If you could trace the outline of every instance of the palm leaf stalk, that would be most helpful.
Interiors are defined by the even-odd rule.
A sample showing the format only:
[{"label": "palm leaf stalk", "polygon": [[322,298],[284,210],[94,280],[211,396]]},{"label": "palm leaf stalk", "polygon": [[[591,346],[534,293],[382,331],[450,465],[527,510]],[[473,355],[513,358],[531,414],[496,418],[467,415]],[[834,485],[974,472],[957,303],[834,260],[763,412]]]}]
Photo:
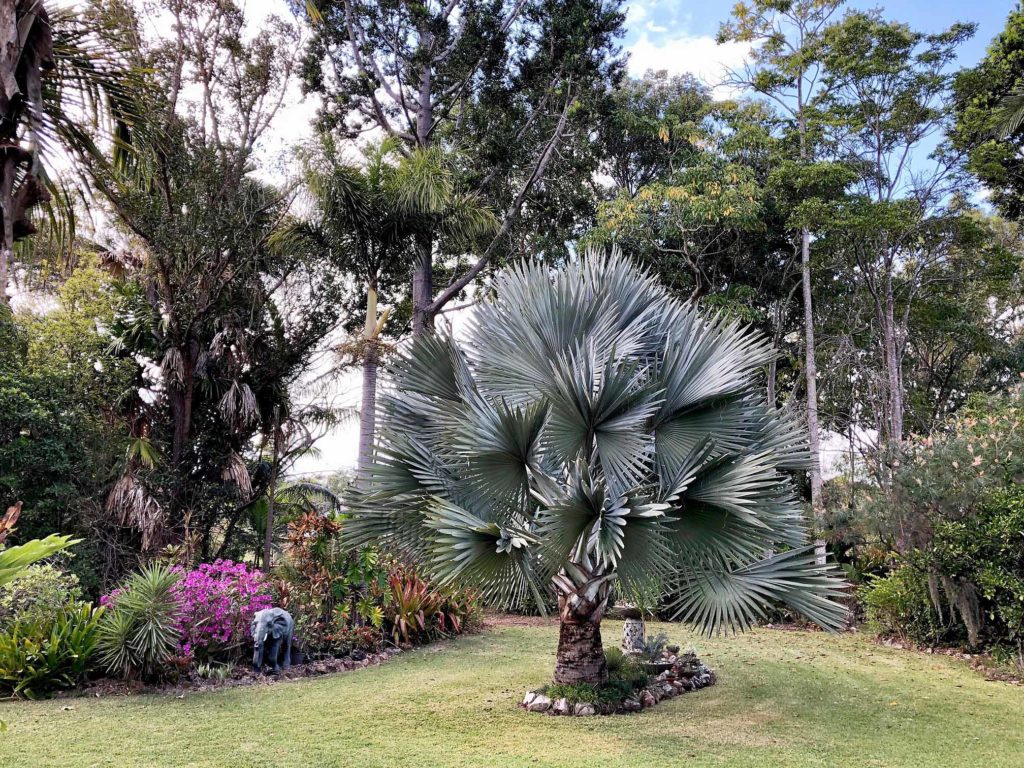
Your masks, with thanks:
[{"label": "palm leaf stalk", "polygon": [[394,366],[394,387],[381,396],[381,429],[375,459],[353,499],[345,534],[354,546],[373,541],[417,559],[440,581],[473,583],[492,604],[510,604],[531,595],[543,609],[545,589],[555,591],[561,624],[555,675],[558,683],[598,683],[607,678],[599,626],[615,587],[627,591],[656,580],[666,586],[675,616],[712,633],[751,626],[774,600],[786,603],[827,629],[843,623],[842,583],[833,566],[819,563],[809,542],[802,506],[786,472],[810,466],[802,428],[767,406],[756,383],[759,370],[777,354],[765,340],[720,315],[709,316],[673,298],[649,275],[614,250],[610,255],[591,253],[556,272],[537,262],[519,263],[496,278],[497,300],[479,307],[466,340],[457,345],[450,335],[424,336]]}]

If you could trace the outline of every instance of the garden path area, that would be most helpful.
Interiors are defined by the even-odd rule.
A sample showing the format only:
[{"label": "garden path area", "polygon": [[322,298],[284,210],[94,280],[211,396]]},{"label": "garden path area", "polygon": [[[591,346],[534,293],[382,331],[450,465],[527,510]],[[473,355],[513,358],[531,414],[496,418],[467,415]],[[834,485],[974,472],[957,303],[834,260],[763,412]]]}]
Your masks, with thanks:
[{"label": "garden path area", "polygon": [[[535,621],[512,621],[490,626],[485,632],[401,655],[387,664],[338,675],[214,692],[58,700],[0,703],[0,718],[9,721],[9,731],[0,735],[0,765],[4,768],[106,766],[262,766],[417,766],[575,766],[800,767],[804,766],[1018,768],[1024,764],[1024,687],[988,681],[960,660],[881,647],[860,636],[772,630],[710,640],[692,636],[676,626],[655,625],[685,647],[691,641],[720,677],[717,686],[681,696],[635,716],[560,718],[522,712],[514,706],[526,690],[549,679],[554,661],[556,626]],[[607,640],[616,637],[619,623],[606,623]]]}]

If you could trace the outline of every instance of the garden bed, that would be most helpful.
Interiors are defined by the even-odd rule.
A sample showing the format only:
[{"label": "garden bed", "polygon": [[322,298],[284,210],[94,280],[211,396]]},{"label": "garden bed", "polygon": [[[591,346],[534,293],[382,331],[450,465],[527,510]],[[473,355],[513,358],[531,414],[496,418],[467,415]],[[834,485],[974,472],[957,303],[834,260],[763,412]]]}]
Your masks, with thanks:
[{"label": "garden bed", "polygon": [[61,692],[58,696],[62,698],[120,696],[157,693],[180,694],[187,692],[198,692],[229,688],[273,684],[278,682],[340,673],[382,664],[401,652],[401,648],[389,648],[379,652],[341,658],[320,660],[294,665],[276,675],[255,672],[248,664],[240,664],[233,667],[225,679],[204,678],[193,673],[172,683],[152,684],[126,681],[114,678],[104,678],[93,681],[78,689]]},{"label": "garden bed", "polygon": [[608,700],[600,688],[593,688],[594,695],[589,697],[580,692],[585,686],[549,686],[527,693],[518,706],[526,711],[558,716],[584,716],[627,714],[651,708],[661,701],[714,685],[716,678],[715,672],[690,653],[678,658],[672,657],[672,668],[654,676],[645,684],[619,700]]}]

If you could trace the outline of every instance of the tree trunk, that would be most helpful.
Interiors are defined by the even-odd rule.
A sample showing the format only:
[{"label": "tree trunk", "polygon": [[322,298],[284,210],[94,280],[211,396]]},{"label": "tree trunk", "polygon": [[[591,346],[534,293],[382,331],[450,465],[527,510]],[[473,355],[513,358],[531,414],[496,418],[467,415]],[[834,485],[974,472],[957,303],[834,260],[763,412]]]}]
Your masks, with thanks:
[{"label": "tree trunk", "polygon": [[554,678],[555,682],[561,684],[575,684],[584,683],[597,685],[607,681],[608,676],[600,629],[600,621],[567,621],[563,619],[560,624],[560,630]]},{"label": "tree trunk", "polygon": [[280,406],[275,404],[273,423],[273,459],[268,494],[268,500],[265,527],[262,568],[264,572],[269,572],[272,560],[273,534],[275,515],[275,507],[280,455],[280,439],[281,435],[280,422]]},{"label": "tree trunk", "polygon": [[375,434],[375,414],[376,386],[378,363],[378,340],[374,338],[365,339],[363,355],[363,366],[362,395],[360,409],[360,422],[358,468],[360,473],[368,467],[372,459]]},{"label": "tree trunk", "polygon": [[[816,376],[816,366],[813,306],[809,247],[810,243],[810,232],[805,228],[801,234],[801,247],[802,287],[804,310],[805,362],[807,401],[808,445],[811,456],[810,480],[812,513],[815,523],[820,519],[822,512],[822,482],[820,462],[820,446]],[[820,538],[814,541],[817,562],[824,565],[826,558],[826,542]]]},{"label": "tree trunk", "polygon": [[413,331],[414,337],[418,337],[429,331],[433,330],[434,320],[429,311],[433,298],[432,267],[432,253],[433,247],[432,236],[427,233],[419,233],[416,238],[416,249],[417,255],[413,278]]},{"label": "tree trunk", "polygon": [[190,473],[189,463],[186,459],[189,452],[192,427],[192,420],[195,392],[194,364],[189,352],[182,355],[184,369],[181,383],[170,388],[168,400],[172,416],[173,428],[171,464],[173,475],[171,487],[170,508],[164,529],[166,538],[161,544],[171,544],[183,542],[186,537],[184,508]]},{"label": "tree trunk", "polygon": [[2,225],[2,243],[0,243],[0,305],[9,305],[9,299],[7,294],[10,266],[13,260],[14,230],[14,217],[13,186],[17,165],[12,159],[8,159],[3,163],[0,179],[0,221]]},{"label": "tree trunk", "polygon": [[902,442],[903,432],[903,406],[900,356],[898,346],[895,312],[895,303],[892,280],[891,267],[888,267],[885,281],[885,310],[883,320],[883,337],[885,348],[885,356],[887,383],[889,391],[890,453],[894,452]]},{"label": "tree trunk", "polygon": [[809,446],[811,457],[810,481],[812,506],[816,515],[820,512],[822,484],[820,464],[820,446],[816,376],[816,367],[813,305],[811,281],[810,254],[810,232],[804,228],[801,235],[802,288],[804,309],[805,361],[807,400],[807,413]]}]

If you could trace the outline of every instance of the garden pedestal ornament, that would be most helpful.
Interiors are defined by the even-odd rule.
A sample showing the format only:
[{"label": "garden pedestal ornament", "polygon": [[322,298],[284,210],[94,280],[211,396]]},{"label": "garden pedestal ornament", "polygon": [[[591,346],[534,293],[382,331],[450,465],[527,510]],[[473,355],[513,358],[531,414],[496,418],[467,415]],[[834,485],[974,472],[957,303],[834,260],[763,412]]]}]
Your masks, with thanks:
[{"label": "garden pedestal ornament", "polygon": [[626,609],[623,613],[624,619],[621,649],[628,654],[636,653],[643,650],[646,639],[646,627],[642,614],[634,609]]},{"label": "garden pedestal ornament", "polygon": [[254,644],[253,665],[254,671],[261,672],[265,663],[270,666],[274,674],[279,673],[282,668],[286,669],[291,666],[291,650],[294,628],[292,616],[282,608],[270,608],[256,612],[252,621],[251,628]]}]

